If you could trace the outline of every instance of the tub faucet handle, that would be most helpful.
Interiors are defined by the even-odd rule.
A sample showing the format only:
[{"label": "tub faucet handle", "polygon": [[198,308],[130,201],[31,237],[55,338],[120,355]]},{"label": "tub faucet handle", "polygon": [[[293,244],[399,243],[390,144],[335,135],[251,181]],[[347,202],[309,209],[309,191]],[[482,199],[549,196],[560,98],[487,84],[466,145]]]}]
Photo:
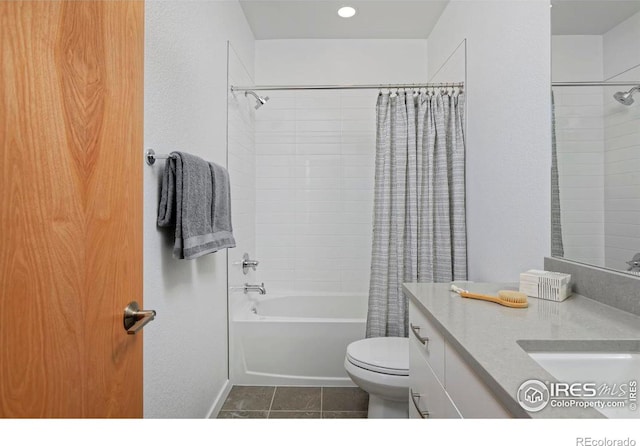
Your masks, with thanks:
[{"label": "tub faucet handle", "polygon": [[248,272],[249,268],[251,268],[255,271],[259,263],[259,261],[250,259],[248,253],[244,253],[242,262],[242,266],[243,274],[248,274]]}]

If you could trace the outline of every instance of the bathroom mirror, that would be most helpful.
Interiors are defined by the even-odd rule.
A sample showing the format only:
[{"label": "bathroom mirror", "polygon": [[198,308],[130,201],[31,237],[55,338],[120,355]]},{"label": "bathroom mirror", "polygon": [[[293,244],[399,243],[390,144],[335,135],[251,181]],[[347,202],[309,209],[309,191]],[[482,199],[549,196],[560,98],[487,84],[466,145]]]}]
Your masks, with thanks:
[{"label": "bathroom mirror", "polygon": [[553,1],[551,10],[552,52],[553,112],[552,225],[552,256],[633,274],[640,275],[640,45],[640,1]]}]

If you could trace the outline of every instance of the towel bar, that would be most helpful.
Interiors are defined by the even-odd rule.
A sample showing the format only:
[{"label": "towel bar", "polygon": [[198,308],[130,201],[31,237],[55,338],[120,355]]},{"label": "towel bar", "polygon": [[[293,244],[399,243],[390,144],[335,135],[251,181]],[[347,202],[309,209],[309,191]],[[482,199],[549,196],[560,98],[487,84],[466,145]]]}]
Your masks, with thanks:
[{"label": "towel bar", "polygon": [[149,149],[145,151],[145,155],[146,163],[149,165],[153,165],[157,159],[167,159],[171,158],[172,155],[168,154],[156,154],[154,150],[153,149]]}]

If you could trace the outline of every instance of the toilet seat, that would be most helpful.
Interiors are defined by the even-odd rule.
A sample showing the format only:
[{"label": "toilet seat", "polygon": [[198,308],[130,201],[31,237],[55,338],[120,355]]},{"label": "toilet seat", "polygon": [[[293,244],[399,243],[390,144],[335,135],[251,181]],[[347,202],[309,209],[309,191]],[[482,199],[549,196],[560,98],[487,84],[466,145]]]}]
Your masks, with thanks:
[{"label": "toilet seat", "polygon": [[398,337],[378,337],[364,339],[351,343],[347,348],[347,360],[352,364],[356,366],[369,371],[388,375],[403,376],[409,376],[409,363],[408,338]]}]

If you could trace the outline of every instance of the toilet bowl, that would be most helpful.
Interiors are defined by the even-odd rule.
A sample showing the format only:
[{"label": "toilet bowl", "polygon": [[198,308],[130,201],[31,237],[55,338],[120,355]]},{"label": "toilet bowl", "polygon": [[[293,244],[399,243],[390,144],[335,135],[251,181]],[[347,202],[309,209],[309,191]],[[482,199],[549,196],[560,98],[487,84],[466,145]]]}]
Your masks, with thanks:
[{"label": "toilet bowl", "polygon": [[396,337],[378,337],[359,340],[348,345],[345,360],[345,368],[352,381],[369,394],[368,418],[408,418],[409,359],[409,349],[408,338]]}]

